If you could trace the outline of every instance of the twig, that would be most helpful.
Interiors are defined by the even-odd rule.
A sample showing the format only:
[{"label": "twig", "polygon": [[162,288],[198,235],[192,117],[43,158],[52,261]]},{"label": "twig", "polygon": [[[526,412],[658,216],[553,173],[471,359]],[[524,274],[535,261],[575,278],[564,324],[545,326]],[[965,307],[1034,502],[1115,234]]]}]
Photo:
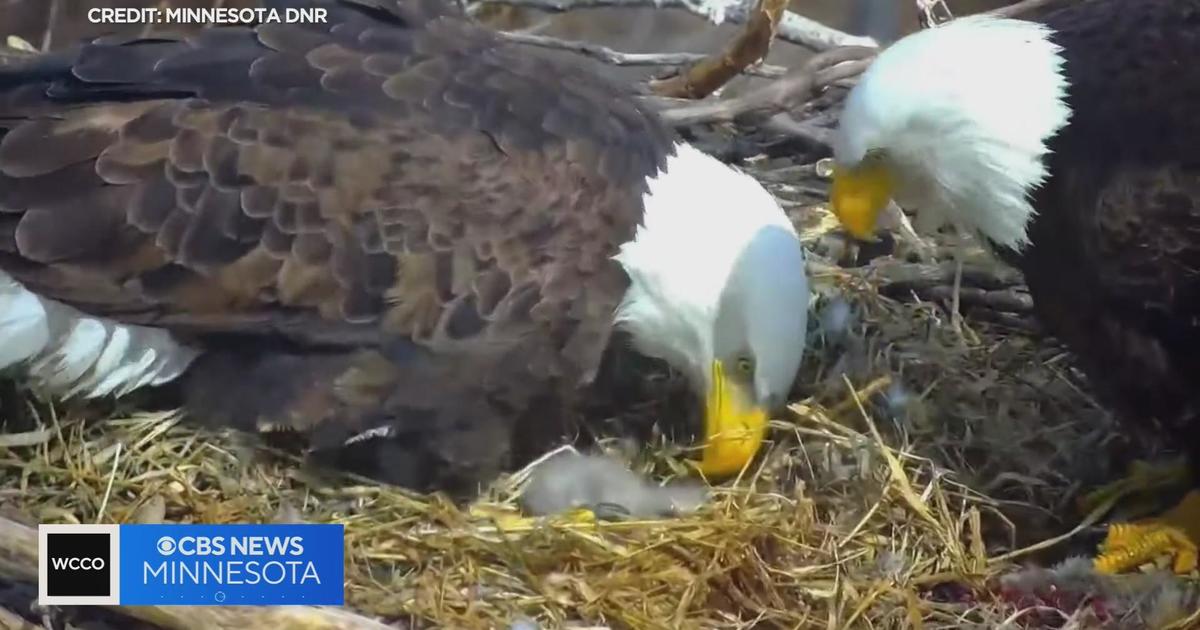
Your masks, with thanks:
[{"label": "twig", "polygon": [[800,121],[796,120],[786,112],[774,115],[764,124],[764,129],[781,135],[803,139],[817,145],[827,147],[831,146],[833,134],[832,130],[815,124],[810,120]]},{"label": "twig", "polygon": [[1065,533],[1023,548],[1017,549],[989,559],[987,564],[994,566],[1010,562],[1015,559],[1051,547],[1068,540],[1091,527],[1096,523],[1116,505],[1122,496],[1114,494],[1101,503],[1087,515],[1083,519],[1077,526]]},{"label": "twig", "polygon": [[0,608],[0,630],[42,630],[42,627],[33,624],[22,617],[4,608]]},{"label": "twig", "polygon": [[122,463],[120,458],[121,454],[122,442],[117,442],[111,471],[101,503],[96,516],[96,523],[102,523],[102,519],[111,495],[113,484],[120,465]]},{"label": "twig", "polygon": [[[1025,288],[1019,272],[1001,265],[985,266],[963,264],[960,273],[958,260],[952,260],[932,264],[902,262],[892,258],[879,258],[872,262],[862,273],[873,281],[881,294],[898,298],[914,294],[922,299],[950,302],[952,314],[958,308],[970,306],[983,307],[990,310],[1021,314],[1033,312],[1033,300]],[[956,295],[959,307],[954,306]]]},{"label": "twig", "polygon": [[[219,607],[197,606],[110,606],[113,611],[173,630],[206,630],[224,628],[305,628],[311,630],[389,630],[390,626],[344,609],[312,606],[265,606],[261,607],[241,606]],[[38,535],[36,530],[0,516],[0,579],[19,582],[35,582],[38,578]]]},{"label": "twig", "polygon": [[1174,622],[1162,629],[1164,630],[1184,630],[1193,629],[1200,625],[1200,609],[1185,618]]},{"label": "twig", "polygon": [[6,448],[27,447],[43,444],[49,441],[53,436],[53,432],[48,429],[39,429],[32,431],[6,434],[0,435],[0,447]]},{"label": "twig", "polygon": [[754,8],[744,27],[724,51],[712,55],[697,63],[684,72],[669,78],[651,83],[651,91],[661,95],[700,99],[714,92],[746,68],[766,58],[787,4],[787,0],[756,0]]},{"label": "twig", "polygon": [[755,119],[765,119],[779,113],[793,110],[811,99],[813,95],[836,81],[858,75],[868,67],[876,49],[857,47],[845,47],[831,50],[814,56],[803,66],[790,72],[782,78],[768,85],[738,97],[717,101],[710,100],[667,109],[661,112],[663,119],[670,124],[680,126],[701,123],[744,121],[749,122]]},{"label": "twig", "polygon": [[893,201],[888,204],[884,212],[880,223],[893,231],[898,244],[902,244],[918,257],[920,262],[929,263],[937,262],[937,248],[936,244],[917,233],[910,220],[904,211]]},{"label": "twig", "polygon": [[53,43],[53,35],[59,20],[59,16],[61,12],[61,4],[60,0],[51,0],[48,8],[47,21],[41,46],[41,51],[46,52],[50,50]]},{"label": "twig", "polygon": [[[1030,313],[1033,309],[1033,301],[1030,295],[1026,292],[1015,289],[1009,289],[989,290],[976,287],[960,287],[957,295],[960,307],[978,306],[993,310],[1014,313]],[[943,285],[912,290],[924,299],[943,301],[947,300],[954,301],[954,287]],[[961,326],[961,312],[958,316]]]},{"label": "twig", "polygon": [[961,256],[955,256],[954,265],[955,270],[953,280],[950,312],[951,310],[951,324],[953,329],[961,336],[963,332],[963,323],[960,309],[962,289],[962,280],[963,264]]},{"label": "twig", "polygon": [[173,630],[208,630],[220,628],[303,628],[307,630],[393,630],[392,626],[355,613],[347,609],[310,606],[218,607],[196,606],[143,606],[139,607],[112,607],[113,611]]},{"label": "twig", "polygon": [[932,513],[928,506],[914,490],[908,476],[901,463],[883,439],[870,415],[862,403],[862,398],[844,373],[841,378],[850,393],[855,406],[861,418],[866,424],[879,450],[886,460],[891,476],[890,481],[894,481],[902,499],[922,520],[931,525],[938,534],[945,538],[939,523]]},{"label": "twig", "polygon": [[[907,289],[948,285],[952,285],[955,272],[955,262],[949,261],[933,264],[910,263],[888,258],[881,258],[874,261],[864,272],[882,288],[902,287]],[[1023,285],[1022,276],[1018,271],[998,265],[963,265],[962,281],[965,286],[976,287],[988,290],[1006,289]]]},{"label": "twig", "polygon": [[1069,1],[1074,0],[1022,0],[1013,4],[995,9],[987,12],[989,14],[1004,17],[1016,17],[1058,4],[1065,4]]},{"label": "twig", "polygon": [[[751,18],[747,4],[737,0],[716,6],[721,0],[613,0],[479,0],[486,3],[526,7],[551,12],[565,12],[569,10],[608,7],[635,8],[664,8],[685,10],[715,23],[726,21],[741,24]],[[791,12],[785,12],[779,25],[777,35],[786,41],[818,51],[823,51],[844,46],[857,46],[877,48],[878,44],[873,38],[851,35]]]},{"label": "twig", "polygon": [[38,580],[38,537],[37,530],[0,516],[0,579],[8,581],[30,582]]},{"label": "twig", "polygon": [[[518,43],[546,48],[570,51],[616,66],[680,66],[697,63],[708,59],[707,55],[696,53],[630,53],[622,52],[603,46],[586,42],[562,39],[535,34],[508,32],[499,32],[502,38]],[[747,74],[770,78],[777,78],[786,75],[786,68],[774,65],[759,64],[747,66],[741,70]]]},{"label": "twig", "polygon": [[[954,18],[953,14],[945,3],[945,0],[916,0],[919,21],[921,28],[931,28]],[[940,11],[941,15],[937,15]]]},{"label": "twig", "polygon": [[1030,336],[1039,337],[1044,335],[1044,331],[1031,313],[1019,313],[1006,309],[994,308],[989,305],[985,305],[980,308],[967,308],[967,316],[975,323],[985,323],[1023,333]]}]

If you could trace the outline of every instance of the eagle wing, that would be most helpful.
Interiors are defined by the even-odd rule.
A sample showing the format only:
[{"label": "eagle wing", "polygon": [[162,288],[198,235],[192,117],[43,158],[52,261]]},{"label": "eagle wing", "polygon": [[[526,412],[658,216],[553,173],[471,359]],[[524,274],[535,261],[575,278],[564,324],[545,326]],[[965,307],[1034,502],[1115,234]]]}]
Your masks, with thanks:
[{"label": "eagle wing", "polygon": [[1030,233],[1035,244],[1021,263],[1043,321],[1081,357],[1098,390],[1131,421],[1156,420],[1194,437],[1200,412],[1196,375],[1200,373],[1200,157],[1195,148],[1200,129],[1193,105],[1200,97],[1200,72],[1189,60],[1200,54],[1200,32],[1192,25],[1200,23],[1200,0],[1161,0],[1132,4],[1111,0],[1095,0],[1062,9],[1046,17],[1065,56],[1072,116],[1068,127],[1052,142],[1049,166],[1053,176],[1035,198],[1039,213]]},{"label": "eagle wing", "polygon": [[385,0],[331,2],[327,24],[308,26],[278,24],[207,30],[185,40],[98,41],[0,73],[0,242],[4,269],[40,294],[119,321],[165,327],[184,335],[223,332],[279,333],[303,341],[358,344],[398,336],[446,346],[494,336],[507,327],[516,335],[522,322],[560,330],[612,310],[624,284],[609,258],[639,222],[644,178],[661,165],[666,135],[636,104],[607,83],[506,44],[459,18]]},{"label": "eagle wing", "polygon": [[327,23],[208,29],[186,39],[101,40],[0,70],[0,268],[40,295],[119,322],[159,327],[206,350],[185,378],[185,405],[199,420],[250,429],[285,428],[307,431],[316,448],[341,445],[357,434],[395,435],[364,471],[412,487],[470,485],[512,457],[520,458],[560,437],[569,408],[550,400],[595,374],[627,279],[611,257],[640,223],[645,179],[660,169],[672,144],[666,129],[614,83],[508,44],[430,1],[326,0]]}]

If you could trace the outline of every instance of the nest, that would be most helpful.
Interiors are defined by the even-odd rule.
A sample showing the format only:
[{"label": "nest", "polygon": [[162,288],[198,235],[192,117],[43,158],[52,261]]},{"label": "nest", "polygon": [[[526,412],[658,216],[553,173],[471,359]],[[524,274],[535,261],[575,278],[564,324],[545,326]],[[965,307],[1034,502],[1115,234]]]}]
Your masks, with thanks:
[{"label": "nest", "polygon": [[[162,628],[261,627],[303,623],[309,627],[370,627],[370,618],[402,627],[490,628],[513,627],[711,628],[716,627],[995,627],[1022,614],[997,588],[997,578],[1028,559],[1043,565],[1093,548],[1092,529],[1075,527],[1074,498],[1089,485],[1117,474],[1110,462],[1145,448],[1118,436],[1109,417],[1092,402],[1061,349],[1038,334],[1021,313],[955,320],[939,302],[887,297],[905,263],[889,256],[860,269],[842,267],[814,253],[811,272],[817,296],[809,350],[794,405],[775,423],[767,451],[739,479],[713,489],[712,499],[696,513],[672,519],[602,522],[565,515],[536,519],[521,517],[516,501],[528,470],[500,479],[480,500],[465,506],[307,467],[290,455],[251,447],[235,433],[200,432],[173,415],[111,410],[98,419],[95,408],[52,407],[25,394],[6,398],[7,418],[18,412],[34,416],[37,430],[0,436],[0,489],[6,518],[22,523],[159,522],[235,523],[298,522],[343,523],[346,531],[346,606],[358,616],[320,609],[116,609]],[[645,444],[631,458],[638,472],[665,478],[685,470],[679,445]],[[806,241],[819,252],[832,223],[819,207],[804,208]],[[7,568],[2,580],[19,584],[22,571]],[[1073,538],[1044,541],[1067,531]]]},{"label": "nest", "polygon": [[[1194,604],[1173,585],[1164,604],[1104,614],[1091,603],[1042,595],[1050,576],[1021,573],[1022,564],[1046,566],[1095,549],[1099,513],[1080,514],[1074,506],[1081,492],[1121,474],[1124,462],[1159,450],[1149,439],[1125,435],[1092,399],[1066,352],[1036,328],[1019,276],[977,253],[966,257],[962,286],[955,292],[948,263],[914,262],[904,251],[857,251],[838,237],[830,214],[814,201],[825,197],[824,185],[808,157],[754,162],[749,166],[793,214],[812,253],[810,269],[815,295],[809,349],[789,413],[776,419],[765,451],[739,478],[716,487],[702,509],[678,518],[607,522],[566,514],[536,519],[522,516],[517,503],[529,469],[506,476],[468,506],[306,466],[295,456],[250,444],[238,433],[197,430],[173,414],[46,403],[15,387],[0,398],[0,423],[30,428],[0,435],[0,626],[122,628],[586,628],[849,628],[1144,627],[1200,623]],[[36,540],[30,533],[37,523],[213,523],[316,522],[346,525],[346,607],[40,609],[36,605]],[[612,445],[638,472],[660,480],[684,475],[683,447],[659,439],[631,450]],[[933,244],[933,249],[969,253],[949,236]],[[1135,575],[1121,592],[1143,591]]]}]

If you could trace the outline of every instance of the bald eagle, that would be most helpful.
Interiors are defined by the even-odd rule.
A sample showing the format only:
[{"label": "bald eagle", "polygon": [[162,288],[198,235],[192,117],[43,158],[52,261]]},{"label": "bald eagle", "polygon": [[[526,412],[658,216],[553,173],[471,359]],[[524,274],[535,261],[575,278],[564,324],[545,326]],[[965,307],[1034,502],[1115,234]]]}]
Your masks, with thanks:
[{"label": "bald eagle", "polygon": [[[834,143],[833,210],[849,233],[867,239],[888,199],[913,210],[926,229],[947,222],[971,232],[1024,274],[1040,320],[1078,356],[1097,393],[1134,427],[1162,431],[1190,451],[1192,471],[1200,471],[1200,149],[1200,0],[1084,0],[1049,14],[1037,22],[974,15],[908,36],[881,53],[848,96]],[[1185,528],[1200,525],[1200,513],[1183,513]]]},{"label": "bald eagle", "polygon": [[0,69],[0,366],[22,365],[34,383],[58,396],[119,396],[143,387],[178,382],[188,414],[248,429],[289,428],[338,444],[381,435],[396,444],[381,475],[414,488],[470,488],[528,455],[529,445],[570,438],[586,398],[620,394],[598,389],[597,373],[609,347],[629,343],[637,354],[664,361],[685,377],[703,415],[706,442],[699,468],[709,476],[737,472],[759,448],[769,413],[783,405],[802,359],[809,295],[800,240],[784,211],[756,180],[681,141],[625,87],[580,67],[505,41],[434,0],[317,0],[329,10],[325,23],[216,27],[186,38],[100,39]]}]

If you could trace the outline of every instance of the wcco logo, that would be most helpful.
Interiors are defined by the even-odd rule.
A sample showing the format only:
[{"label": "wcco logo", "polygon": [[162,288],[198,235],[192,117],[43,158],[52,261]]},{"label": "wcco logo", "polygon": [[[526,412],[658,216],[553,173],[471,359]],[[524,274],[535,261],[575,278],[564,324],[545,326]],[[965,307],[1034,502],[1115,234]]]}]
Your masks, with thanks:
[{"label": "wcco logo", "polygon": [[117,604],[119,600],[119,525],[39,525],[39,605],[62,605]]},{"label": "wcco logo", "polygon": [[[69,570],[76,571],[80,570],[87,571],[103,571],[107,564],[104,558],[100,557],[59,557],[50,557],[51,568],[56,571]],[[58,534],[53,537],[63,536],[63,534]]]}]

